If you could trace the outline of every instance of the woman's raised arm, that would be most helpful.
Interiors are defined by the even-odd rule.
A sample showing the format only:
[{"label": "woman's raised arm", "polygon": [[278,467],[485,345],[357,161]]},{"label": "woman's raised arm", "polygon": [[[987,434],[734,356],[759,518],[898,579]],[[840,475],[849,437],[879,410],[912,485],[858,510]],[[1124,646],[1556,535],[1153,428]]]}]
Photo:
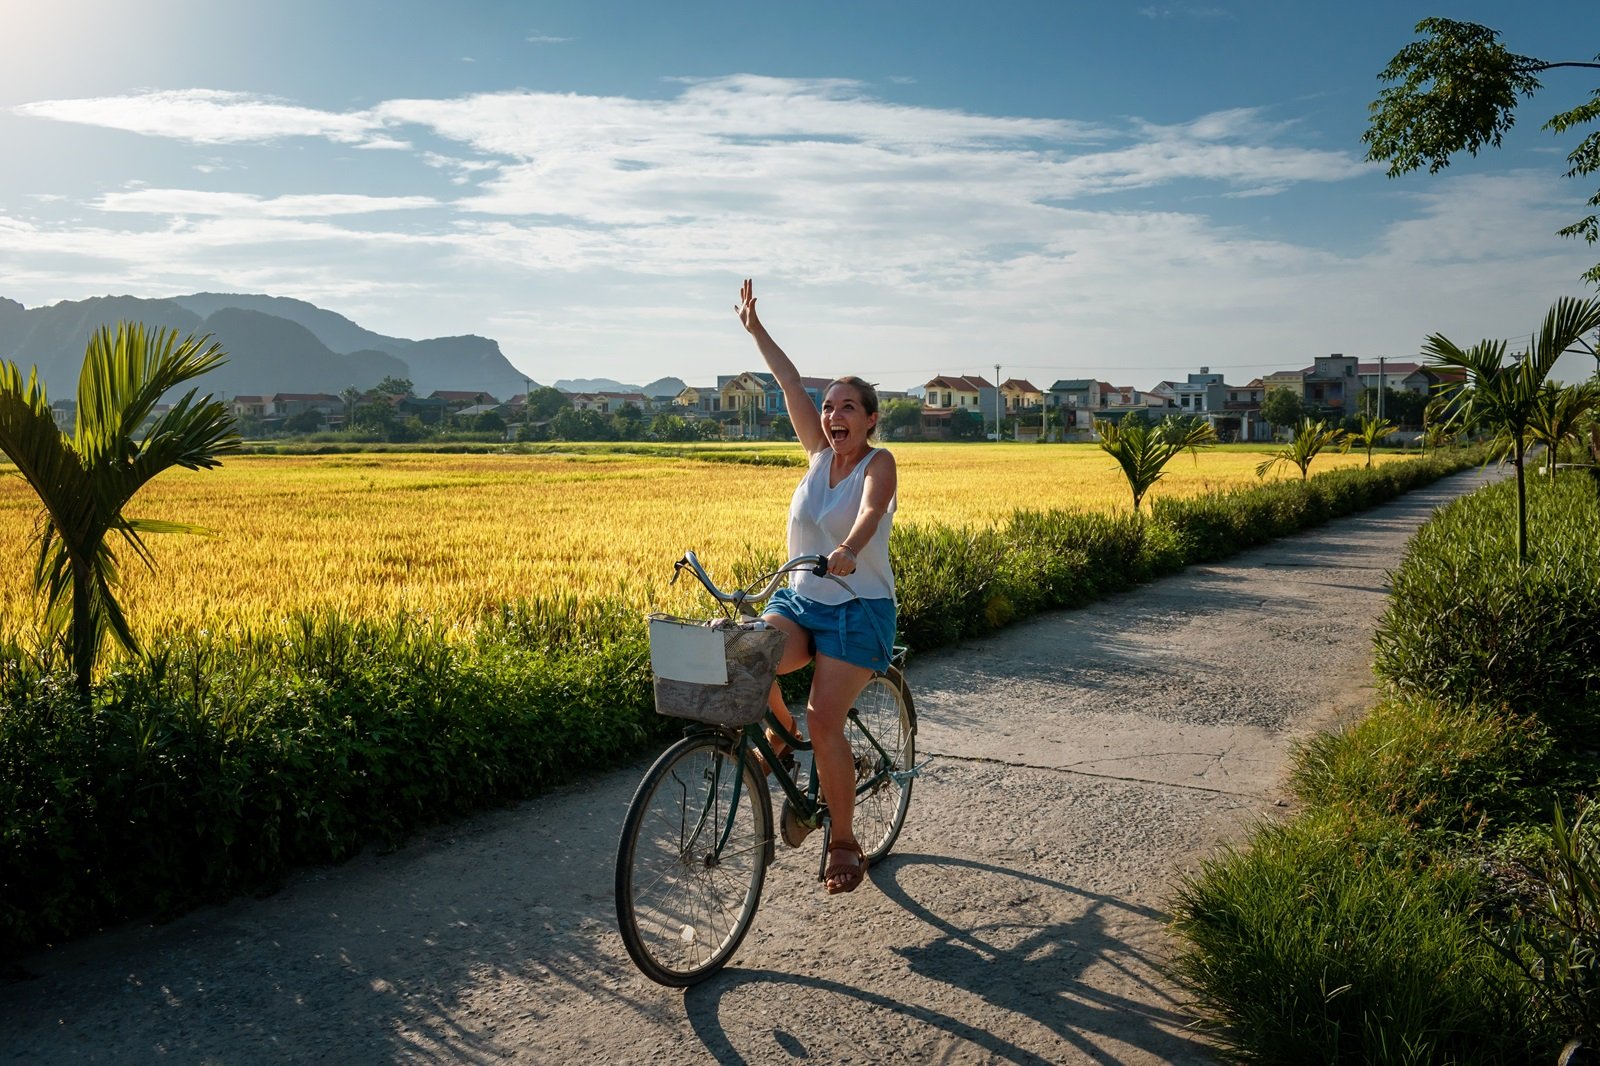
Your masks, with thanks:
[{"label": "woman's raised arm", "polygon": [[820,413],[813,398],[805,390],[798,371],[786,353],[775,343],[757,317],[752,279],[746,279],[742,285],[736,310],[744,327],[752,335],[763,358],[782,391],[790,420],[798,439],[809,454],[816,454],[829,446],[821,425]]}]

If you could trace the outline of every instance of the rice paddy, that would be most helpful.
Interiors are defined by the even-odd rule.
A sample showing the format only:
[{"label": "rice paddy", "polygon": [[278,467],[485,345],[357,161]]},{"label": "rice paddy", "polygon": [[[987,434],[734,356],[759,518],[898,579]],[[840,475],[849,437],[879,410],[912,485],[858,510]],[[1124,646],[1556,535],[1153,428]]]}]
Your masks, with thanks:
[{"label": "rice paddy", "polygon": [[[130,516],[198,524],[212,536],[170,535],[147,537],[160,569],[151,574],[112,536],[124,567],[123,604],[141,634],[172,628],[247,629],[307,611],[336,610],[354,617],[412,612],[464,625],[502,603],[528,597],[616,595],[642,608],[682,603],[687,590],[666,591],[672,561],[694,548],[715,576],[730,576],[734,564],[777,557],[783,548],[788,500],[801,470],[793,466],[755,466],[592,448],[537,454],[364,453],[320,456],[238,455],[213,471],[169,470],[144,488],[126,510]],[[892,447],[900,469],[899,523],[991,525],[1018,508],[1128,510],[1130,493],[1115,462],[1095,445],[899,444]],[[0,632],[27,632],[36,616],[28,543],[40,509],[29,487],[15,476],[0,478],[0,557],[11,561],[0,573]],[[1261,451],[1226,448],[1176,458],[1148,498],[1197,494],[1256,483]],[[1312,472],[1365,463],[1360,453],[1319,455]],[[1275,476],[1299,476],[1287,467]]]}]

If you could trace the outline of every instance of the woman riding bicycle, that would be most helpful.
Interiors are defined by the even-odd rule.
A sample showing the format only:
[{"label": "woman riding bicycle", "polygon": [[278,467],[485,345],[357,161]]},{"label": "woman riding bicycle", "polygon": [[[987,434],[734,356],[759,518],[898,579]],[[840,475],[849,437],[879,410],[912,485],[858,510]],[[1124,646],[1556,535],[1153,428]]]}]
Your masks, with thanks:
[{"label": "woman riding bicycle", "polygon": [[[898,476],[892,454],[869,443],[878,423],[878,402],[874,387],[857,377],[838,378],[827,386],[820,413],[790,358],[777,346],[757,317],[752,281],[743,282],[737,311],[782,391],[792,425],[809,458],[809,468],[793,495],[788,527],[788,555],[826,555],[828,573],[849,578],[854,595],[836,583],[806,572],[796,572],[791,588],[780,590],[768,603],[763,619],[788,637],[778,671],[781,675],[814,664],[807,716],[816,769],[829,810],[830,830],[825,880],[829,894],[853,891],[864,879],[867,861],[854,835],[855,765],[844,731],[847,713],[874,672],[886,668],[892,653],[896,625],[894,587],[888,549]],[[773,715],[793,735],[795,723],[774,683],[768,700]],[[768,737],[780,757],[788,747],[779,736]]]}]

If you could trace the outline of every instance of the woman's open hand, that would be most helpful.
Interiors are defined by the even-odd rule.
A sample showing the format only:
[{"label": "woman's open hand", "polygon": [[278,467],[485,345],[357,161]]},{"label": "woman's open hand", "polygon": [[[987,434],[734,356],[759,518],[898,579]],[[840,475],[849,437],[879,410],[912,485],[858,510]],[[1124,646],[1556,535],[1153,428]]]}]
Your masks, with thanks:
[{"label": "woman's open hand", "polygon": [[755,310],[756,298],[753,293],[753,280],[745,279],[741,288],[739,302],[736,306],[736,311],[743,325],[749,332],[754,333],[761,327]]}]

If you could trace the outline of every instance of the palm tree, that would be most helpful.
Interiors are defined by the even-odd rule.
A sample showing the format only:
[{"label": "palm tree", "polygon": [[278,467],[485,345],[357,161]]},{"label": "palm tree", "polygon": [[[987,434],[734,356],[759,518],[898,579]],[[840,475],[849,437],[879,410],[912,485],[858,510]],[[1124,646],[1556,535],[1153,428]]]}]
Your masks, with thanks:
[{"label": "palm tree", "polygon": [[1423,407],[1421,444],[1424,456],[1429,447],[1438,448],[1443,446],[1452,439],[1450,427],[1451,419],[1451,396],[1439,392],[1429,399]]},{"label": "palm tree", "polygon": [[1151,486],[1163,476],[1164,468],[1171,459],[1185,450],[1196,452],[1198,448],[1216,443],[1215,433],[1210,424],[1198,419],[1174,421],[1170,418],[1157,427],[1150,427],[1138,420],[1113,421],[1096,419],[1094,423],[1100,446],[1117,460],[1128,480],[1136,513],[1140,510],[1142,498]]},{"label": "palm tree", "polygon": [[1384,438],[1397,432],[1398,427],[1385,418],[1379,418],[1363,413],[1359,420],[1360,430],[1346,433],[1341,443],[1341,450],[1347,454],[1353,446],[1358,444],[1364,447],[1366,454],[1366,467],[1371,468],[1372,452],[1376,444]]},{"label": "palm tree", "polygon": [[1547,381],[1540,390],[1538,403],[1528,424],[1527,435],[1531,443],[1543,445],[1547,452],[1546,468],[1550,479],[1554,480],[1558,453],[1563,444],[1580,436],[1591,412],[1600,404],[1600,386],[1589,382],[1563,388]]},{"label": "palm tree", "polygon": [[1327,447],[1339,444],[1344,435],[1342,430],[1329,428],[1324,420],[1314,421],[1307,416],[1301,420],[1289,444],[1257,467],[1258,477],[1263,477],[1279,464],[1286,463],[1299,468],[1303,481],[1308,477],[1308,468],[1314,457]]},{"label": "palm tree", "polygon": [[1480,426],[1495,434],[1500,456],[1513,456],[1517,489],[1518,562],[1527,561],[1526,488],[1523,465],[1529,425],[1539,405],[1542,387],[1560,355],[1581,342],[1584,333],[1600,327],[1600,297],[1585,299],[1564,296],[1553,304],[1528,351],[1507,364],[1505,342],[1482,340],[1465,351],[1438,333],[1428,337],[1422,350],[1436,366],[1464,371],[1465,381],[1454,405],[1458,423],[1467,427]]},{"label": "palm tree", "polygon": [[117,559],[107,542],[107,533],[118,532],[147,567],[155,564],[140,534],[203,531],[176,523],[124,517],[121,510],[144,483],[173,465],[196,469],[219,466],[217,455],[239,448],[226,405],[207,396],[197,401],[193,388],[136,439],[158,400],[172,389],[222,363],[225,352],[206,338],[185,337],[180,343],[175,330],[147,332],[143,325],[119,323],[114,334],[104,326],[90,338],[79,380],[75,432],[70,438],[56,427],[46,394],[35,369],[24,382],[20,369],[12,362],[0,362],[0,447],[39,496],[45,510],[36,536],[35,589],[46,597],[47,619],[58,632],[65,627],[79,693],[87,703],[93,666],[107,629],[127,650],[138,647],[114,591],[120,582]]}]

